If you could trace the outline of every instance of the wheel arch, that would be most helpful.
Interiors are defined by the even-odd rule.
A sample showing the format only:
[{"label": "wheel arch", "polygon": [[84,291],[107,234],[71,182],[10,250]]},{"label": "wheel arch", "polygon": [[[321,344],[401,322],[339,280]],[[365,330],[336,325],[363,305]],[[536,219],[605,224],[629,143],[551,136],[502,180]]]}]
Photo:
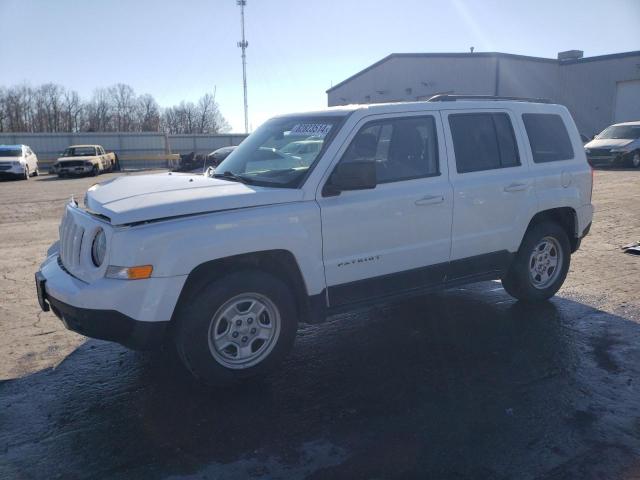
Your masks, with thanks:
[{"label": "wheel arch", "polygon": [[310,304],[308,292],[303,276],[295,256],[289,250],[267,250],[235,255],[208,261],[200,264],[190,272],[180,294],[171,319],[173,323],[181,308],[188,301],[191,294],[198,291],[207,284],[235,271],[255,269],[271,274],[285,283],[291,290],[295,298],[298,315],[302,319],[308,316],[310,308]]},{"label": "wheel arch", "polygon": [[573,253],[578,249],[580,241],[578,234],[578,216],[576,211],[571,207],[559,207],[549,209],[536,213],[529,222],[525,235],[533,226],[546,221],[550,221],[556,223],[562,227],[566,233],[570,243],[571,249],[571,253]]}]

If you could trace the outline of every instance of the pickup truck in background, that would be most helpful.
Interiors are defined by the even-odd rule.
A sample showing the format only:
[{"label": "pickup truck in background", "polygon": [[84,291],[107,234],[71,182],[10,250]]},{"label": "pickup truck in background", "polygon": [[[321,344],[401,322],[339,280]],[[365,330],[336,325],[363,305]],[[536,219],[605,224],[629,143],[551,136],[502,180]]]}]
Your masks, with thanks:
[{"label": "pickup truck in background", "polygon": [[117,163],[117,157],[115,153],[111,152],[107,153],[101,145],[73,145],[67,147],[51,168],[51,173],[55,173],[60,177],[75,175],[89,175],[96,176],[101,173],[113,171],[116,167]]}]

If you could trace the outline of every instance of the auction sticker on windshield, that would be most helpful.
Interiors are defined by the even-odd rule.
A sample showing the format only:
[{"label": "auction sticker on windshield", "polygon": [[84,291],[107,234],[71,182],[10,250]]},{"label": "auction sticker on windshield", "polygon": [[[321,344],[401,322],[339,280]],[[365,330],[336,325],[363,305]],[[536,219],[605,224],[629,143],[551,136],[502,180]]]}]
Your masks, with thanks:
[{"label": "auction sticker on windshield", "polygon": [[295,135],[307,135],[319,137],[325,137],[329,132],[332,126],[331,124],[302,123],[301,124],[297,124],[291,129],[290,134]]}]

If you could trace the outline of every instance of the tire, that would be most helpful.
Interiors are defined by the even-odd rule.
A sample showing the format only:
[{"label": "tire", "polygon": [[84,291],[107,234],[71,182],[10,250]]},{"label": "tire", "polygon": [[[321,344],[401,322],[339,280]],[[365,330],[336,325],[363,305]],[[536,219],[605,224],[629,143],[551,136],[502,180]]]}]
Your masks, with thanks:
[{"label": "tire", "polygon": [[33,175],[34,177],[38,177],[39,175],[39,170],[37,166],[36,169],[37,170],[35,170]]},{"label": "tire", "polygon": [[640,150],[637,150],[631,154],[628,162],[630,167],[635,168],[640,168]]},{"label": "tire", "polygon": [[94,165],[92,170],[90,174],[90,175],[94,177],[99,175],[99,169],[97,165]]},{"label": "tire", "polygon": [[[570,264],[571,249],[566,232],[561,226],[553,222],[541,222],[530,227],[523,240],[514,260],[502,281],[503,287],[511,296],[524,301],[543,301],[553,296],[561,287],[566,277]],[[543,244],[549,249],[541,250]],[[537,252],[535,258],[533,252]]]},{"label": "tire", "polygon": [[[292,347],[297,329],[297,318],[294,299],[288,287],[275,276],[256,270],[246,270],[231,274],[206,284],[192,293],[184,303],[176,319],[175,338],[176,350],[181,361],[196,379],[210,386],[218,386],[231,384],[272,371],[283,359]],[[253,317],[262,308],[262,313]]]},{"label": "tire", "polygon": [[28,165],[25,165],[23,177],[23,180],[29,180],[30,176],[29,169]]}]

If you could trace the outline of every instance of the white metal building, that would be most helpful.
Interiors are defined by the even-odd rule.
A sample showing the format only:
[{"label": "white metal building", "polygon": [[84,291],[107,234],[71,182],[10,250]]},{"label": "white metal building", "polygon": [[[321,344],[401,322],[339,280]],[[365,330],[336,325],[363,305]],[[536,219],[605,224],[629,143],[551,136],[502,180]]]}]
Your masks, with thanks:
[{"label": "white metal building", "polygon": [[640,51],[583,58],[581,51],[560,52],[557,59],[535,57],[493,52],[459,53],[396,53],[388,56],[332,87],[327,92],[329,106],[357,103],[371,103],[424,100],[441,93],[510,96],[543,98],[568,106],[582,134],[592,136],[614,122],[640,120]]}]

